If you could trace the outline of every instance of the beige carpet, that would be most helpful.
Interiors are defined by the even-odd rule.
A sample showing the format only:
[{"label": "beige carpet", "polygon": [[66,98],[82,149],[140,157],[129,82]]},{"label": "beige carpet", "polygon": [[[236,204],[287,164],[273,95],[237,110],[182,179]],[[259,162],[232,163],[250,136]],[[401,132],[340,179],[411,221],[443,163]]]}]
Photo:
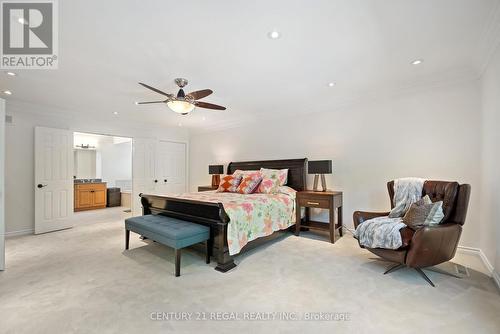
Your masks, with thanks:
[{"label": "beige carpet", "polygon": [[[96,224],[83,223],[93,215],[82,215],[82,224],[72,229],[43,235],[18,237],[7,240],[7,271],[0,273],[0,333],[154,333],[174,330],[178,333],[210,332],[225,333],[339,333],[346,332],[369,333],[500,333],[500,297],[491,279],[471,269],[468,277],[457,279],[432,272],[427,273],[438,287],[432,288],[413,271],[405,269],[386,275],[382,275],[388,263],[372,260],[369,253],[359,248],[349,234],[333,245],[325,241],[326,237],[305,233],[300,238],[290,235],[237,258],[238,267],[225,274],[214,271],[215,262],[206,266],[202,255],[190,250],[183,254],[181,278],[173,277],[173,251],[160,245],[144,243],[132,233],[131,250],[123,252],[124,235],[121,211],[114,219],[107,218]],[[294,320],[240,320],[245,317],[264,318],[265,312],[277,312],[276,317],[288,317]],[[348,320],[304,321],[308,315],[329,317],[347,315]],[[191,320],[167,320],[172,311],[188,317],[191,311]],[[204,312],[207,320],[195,321]],[[447,264],[442,268],[454,270],[454,265]],[[152,314],[156,319],[159,315],[164,320],[151,320]],[[217,320],[225,317],[239,320]]]}]

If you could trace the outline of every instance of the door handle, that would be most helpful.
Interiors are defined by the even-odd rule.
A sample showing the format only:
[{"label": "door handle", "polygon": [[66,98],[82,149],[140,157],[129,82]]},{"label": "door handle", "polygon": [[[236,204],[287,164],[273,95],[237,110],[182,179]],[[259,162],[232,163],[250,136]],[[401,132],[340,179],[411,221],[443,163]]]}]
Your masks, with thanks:
[{"label": "door handle", "polygon": [[47,184],[39,184],[38,183],[37,188],[39,188],[39,189],[47,186]]}]

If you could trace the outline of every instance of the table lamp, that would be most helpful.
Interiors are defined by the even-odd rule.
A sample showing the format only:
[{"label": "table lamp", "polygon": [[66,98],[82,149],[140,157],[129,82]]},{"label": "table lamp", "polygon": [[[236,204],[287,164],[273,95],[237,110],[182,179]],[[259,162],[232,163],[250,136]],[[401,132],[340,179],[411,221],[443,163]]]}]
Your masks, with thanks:
[{"label": "table lamp", "polygon": [[320,174],[321,176],[322,191],[327,191],[326,180],[324,174],[331,174],[332,172],[332,161],[330,160],[318,160],[316,161],[309,161],[308,164],[308,173],[311,174],[315,174],[313,190],[318,192],[318,180]]},{"label": "table lamp", "polygon": [[220,182],[220,175],[223,174],[224,165],[209,165],[209,174],[212,175],[212,187],[218,187]]}]

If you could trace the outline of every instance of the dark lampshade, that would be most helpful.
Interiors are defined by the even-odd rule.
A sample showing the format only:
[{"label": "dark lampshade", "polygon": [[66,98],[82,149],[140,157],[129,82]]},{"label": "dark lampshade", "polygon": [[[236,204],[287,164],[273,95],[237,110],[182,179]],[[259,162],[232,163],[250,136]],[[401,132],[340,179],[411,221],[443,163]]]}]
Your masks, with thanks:
[{"label": "dark lampshade", "polygon": [[319,160],[315,161],[309,161],[308,164],[308,173],[311,174],[331,174],[332,172],[332,160]]},{"label": "dark lampshade", "polygon": [[218,175],[223,174],[224,165],[209,165],[209,174],[212,175]]}]

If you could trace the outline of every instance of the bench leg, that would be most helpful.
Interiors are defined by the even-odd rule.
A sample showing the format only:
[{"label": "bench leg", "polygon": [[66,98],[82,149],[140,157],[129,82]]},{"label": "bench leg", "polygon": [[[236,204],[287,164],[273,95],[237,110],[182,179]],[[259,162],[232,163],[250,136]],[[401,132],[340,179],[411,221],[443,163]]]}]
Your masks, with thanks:
[{"label": "bench leg", "polygon": [[206,264],[210,264],[210,251],[211,245],[208,239],[206,242],[205,240],[206,256]]},{"label": "bench leg", "polygon": [[175,249],[175,276],[178,277],[180,276],[180,271],[181,253],[181,249]]},{"label": "bench leg", "polygon": [[128,250],[129,248],[129,247],[130,231],[128,230],[126,230],[125,235],[125,250]]}]

